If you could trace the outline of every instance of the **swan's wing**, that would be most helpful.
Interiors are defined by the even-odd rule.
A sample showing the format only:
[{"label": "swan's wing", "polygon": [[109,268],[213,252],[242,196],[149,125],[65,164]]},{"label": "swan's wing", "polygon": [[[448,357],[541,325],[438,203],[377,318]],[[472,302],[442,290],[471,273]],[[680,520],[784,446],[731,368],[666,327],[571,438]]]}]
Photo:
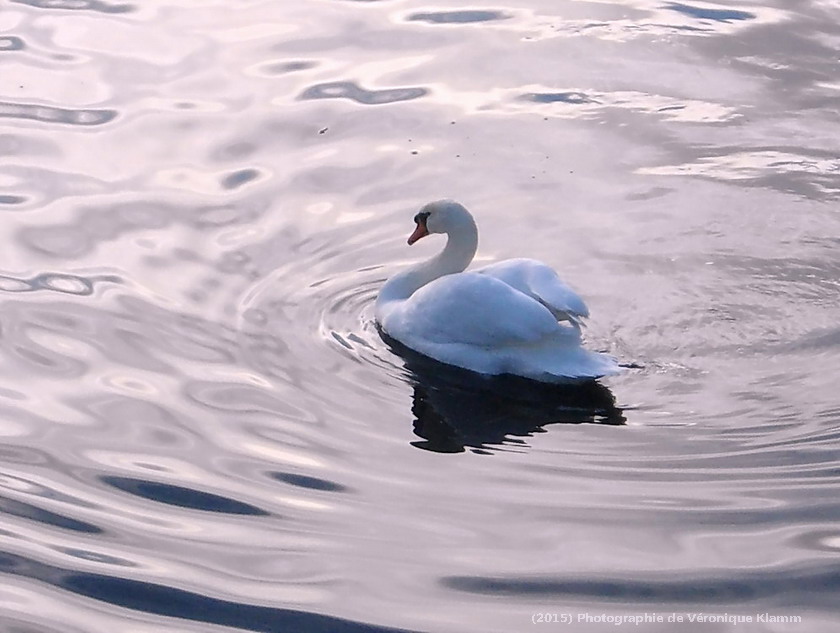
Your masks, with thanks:
[{"label": "swan's wing", "polygon": [[468,272],[442,277],[420,288],[396,310],[391,313],[383,325],[388,332],[410,346],[412,341],[439,344],[462,344],[490,348],[532,344],[562,332],[562,328],[548,309],[540,303],[491,276]]},{"label": "swan's wing", "polygon": [[538,301],[550,310],[558,320],[568,320],[579,325],[582,318],[589,317],[589,310],[581,297],[558,277],[557,273],[552,268],[537,260],[521,258],[495,263],[477,270],[475,272],[500,280],[516,290]]}]

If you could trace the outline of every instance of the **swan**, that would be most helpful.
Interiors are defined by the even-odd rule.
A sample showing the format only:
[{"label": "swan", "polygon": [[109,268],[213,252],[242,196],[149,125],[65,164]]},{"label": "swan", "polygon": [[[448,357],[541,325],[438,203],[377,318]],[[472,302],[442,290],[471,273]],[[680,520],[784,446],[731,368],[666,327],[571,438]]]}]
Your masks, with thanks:
[{"label": "swan", "polygon": [[448,242],[438,255],[388,279],[381,289],[375,303],[375,319],[383,332],[409,349],[440,362],[488,375],[510,374],[542,382],[563,382],[572,379],[588,379],[617,374],[621,370],[614,357],[584,349],[581,344],[581,325],[590,312],[583,300],[544,263],[530,259],[513,259],[465,272],[477,251],[478,231],[474,218],[464,206],[452,200],[440,200],[426,204],[414,218],[417,227],[408,239],[409,246],[431,234],[445,234]]}]

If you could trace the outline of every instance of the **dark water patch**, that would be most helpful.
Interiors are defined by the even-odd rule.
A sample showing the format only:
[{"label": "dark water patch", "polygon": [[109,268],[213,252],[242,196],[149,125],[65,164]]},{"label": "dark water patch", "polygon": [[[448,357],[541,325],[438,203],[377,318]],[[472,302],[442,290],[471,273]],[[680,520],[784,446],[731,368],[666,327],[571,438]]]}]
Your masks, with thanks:
[{"label": "dark water patch", "polygon": [[63,577],[60,587],[75,593],[122,607],[153,614],[235,628],[272,633],[286,633],[290,631],[319,631],[334,633],[365,633],[386,632],[394,630],[323,615],[270,607],[264,607],[222,600],[171,587],[134,580],[84,573],[74,573]]},{"label": "dark water patch", "polygon": [[36,580],[73,593],[113,605],[145,613],[222,626],[267,633],[286,633],[293,631],[344,633],[408,633],[403,629],[392,629],[319,614],[280,608],[259,606],[223,600],[168,586],[130,579],[64,569],[9,552],[0,552],[0,573]]},{"label": "dark water patch", "polygon": [[42,105],[20,103],[0,102],[0,118],[14,118],[49,123],[65,124],[83,126],[96,126],[105,124],[116,118],[118,113],[116,110],[76,109],[68,109]]},{"label": "dark water patch", "polygon": [[90,278],[66,273],[42,273],[28,279],[5,275],[0,275],[0,292],[10,292],[15,293],[40,291],[44,290],[79,296],[88,296],[94,294],[96,285],[102,283],[123,283],[119,277],[112,275],[95,276]]},{"label": "dark water patch", "polygon": [[700,20],[709,20],[723,22],[730,22],[734,20],[745,20],[754,19],[758,16],[750,12],[730,9],[712,9],[704,7],[700,7],[679,3],[668,3],[664,8],[681,13]]},{"label": "dark water patch", "polygon": [[509,19],[511,16],[501,11],[485,10],[458,10],[454,11],[440,11],[415,13],[408,16],[408,21],[420,21],[435,24],[465,24]]},{"label": "dark water patch", "polygon": [[817,604],[836,609],[836,596],[840,588],[840,564],[828,564],[802,568],[750,571],[730,571],[724,576],[698,576],[690,579],[690,572],[682,572],[679,579],[623,579],[578,578],[536,579],[516,577],[460,576],[443,577],[440,582],[445,587],[459,591],[487,596],[518,596],[530,598],[581,599],[623,603],[670,603],[701,604],[740,603],[776,598],[784,604]]},{"label": "dark water patch", "polygon": [[583,93],[577,92],[550,92],[548,93],[527,93],[519,96],[517,99],[541,104],[560,103],[576,104],[595,103],[599,103]]},{"label": "dark water patch", "polygon": [[24,40],[16,36],[2,36],[0,39],[0,52],[21,50],[25,48]]},{"label": "dark water patch", "polygon": [[259,177],[261,173],[259,169],[248,168],[235,171],[223,177],[220,184],[225,189],[234,189],[250,182]]},{"label": "dark water patch", "polygon": [[35,521],[44,524],[76,532],[91,534],[101,534],[104,530],[94,525],[40,508],[34,505],[16,500],[0,497],[0,513],[11,515]]},{"label": "dark water patch", "polygon": [[105,483],[125,492],[150,500],[174,506],[204,511],[228,514],[260,516],[267,516],[268,512],[249,504],[218,495],[197,490],[163,483],[117,476],[104,476],[100,479]]},{"label": "dark water patch", "polygon": [[346,98],[365,105],[378,105],[416,99],[426,96],[429,92],[426,88],[414,87],[386,89],[380,90],[367,90],[350,81],[340,81],[324,83],[309,87],[298,98],[302,100],[307,100],[341,98]]},{"label": "dark water patch", "polygon": [[268,63],[259,67],[264,74],[271,75],[281,75],[310,69],[318,66],[317,62],[300,60],[290,61]]},{"label": "dark water patch", "polygon": [[126,13],[136,11],[136,6],[129,4],[111,4],[103,2],[100,0],[10,0],[14,3],[22,4],[41,9],[52,9],[82,11],[91,11],[103,13],[116,14]]},{"label": "dark water patch", "polygon": [[27,198],[19,195],[4,194],[0,196],[0,205],[17,205],[24,204],[27,200]]},{"label": "dark water patch", "polygon": [[291,473],[276,472],[272,472],[268,475],[277,480],[292,485],[309,489],[332,492],[344,492],[349,491],[347,487],[334,482],[319,478]]}]

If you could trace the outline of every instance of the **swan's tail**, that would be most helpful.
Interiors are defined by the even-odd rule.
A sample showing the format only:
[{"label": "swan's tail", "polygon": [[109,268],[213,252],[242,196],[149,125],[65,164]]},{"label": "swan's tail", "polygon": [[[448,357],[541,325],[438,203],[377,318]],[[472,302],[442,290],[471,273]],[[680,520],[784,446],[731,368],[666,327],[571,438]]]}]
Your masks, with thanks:
[{"label": "swan's tail", "polygon": [[615,358],[607,354],[591,351],[579,346],[557,345],[551,345],[537,351],[531,350],[520,358],[518,364],[529,377],[544,382],[568,381],[570,379],[589,379],[615,375],[621,373],[621,367]]}]

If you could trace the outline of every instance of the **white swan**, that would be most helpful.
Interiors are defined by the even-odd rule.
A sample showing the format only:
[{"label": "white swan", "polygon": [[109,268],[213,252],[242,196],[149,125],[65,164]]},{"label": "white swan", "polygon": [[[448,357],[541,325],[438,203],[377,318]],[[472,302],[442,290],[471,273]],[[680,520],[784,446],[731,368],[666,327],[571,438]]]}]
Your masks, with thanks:
[{"label": "white swan", "polygon": [[448,236],[445,248],[436,256],[390,278],[381,289],[375,304],[375,318],[384,332],[410,349],[439,361],[484,374],[512,374],[544,382],[557,382],[577,378],[592,378],[619,373],[619,366],[613,357],[581,348],[580,321],[590,314],[583,300],[561,280],[553,270],[541,262],[529,259],[508,260],[470,272],[464,272],[474,257],[478,242],[477,227],[471,214],[459,202],[440,200],[425,205],[415,217],[416,228],[408,240],[409,245],[431,233],[442,233]]}]

